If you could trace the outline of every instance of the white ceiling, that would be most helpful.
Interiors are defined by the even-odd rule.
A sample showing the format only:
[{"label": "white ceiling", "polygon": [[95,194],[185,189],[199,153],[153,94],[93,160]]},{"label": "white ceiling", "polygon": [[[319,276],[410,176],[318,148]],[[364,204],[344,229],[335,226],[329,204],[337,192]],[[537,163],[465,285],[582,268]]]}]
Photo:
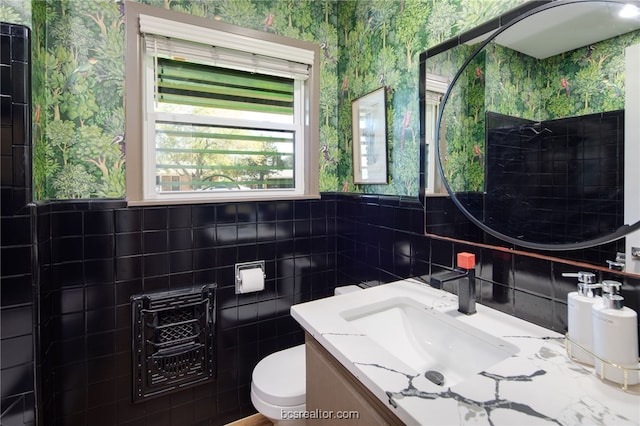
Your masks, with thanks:
[{"label": "white ceiling", "polygon": [[[640,29],[640,16],[629,18],[620,18],[620,12],[625,4],[601,2],[596,1],[570,4],[554,7],[533,15],[517,23],[497,36],[494,42],[536,58],[542,59],[585,46],[635,30]],[[635,5],[640,7],[640,1],[629,1]]]}]

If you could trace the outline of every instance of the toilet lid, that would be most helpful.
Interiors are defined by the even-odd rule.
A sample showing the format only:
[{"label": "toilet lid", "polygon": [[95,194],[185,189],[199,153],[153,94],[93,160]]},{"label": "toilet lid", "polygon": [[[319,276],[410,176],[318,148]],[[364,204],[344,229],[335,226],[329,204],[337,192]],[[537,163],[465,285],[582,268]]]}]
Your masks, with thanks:
[{"label": "toilet lid", "polygon": [[304,345],[300,345],[271,354],[260,361],[253,370],[252,377],[252,388],[261,399],[270,404],[281,406],[292,406],[306,403],[306,373],[305,350]]}]

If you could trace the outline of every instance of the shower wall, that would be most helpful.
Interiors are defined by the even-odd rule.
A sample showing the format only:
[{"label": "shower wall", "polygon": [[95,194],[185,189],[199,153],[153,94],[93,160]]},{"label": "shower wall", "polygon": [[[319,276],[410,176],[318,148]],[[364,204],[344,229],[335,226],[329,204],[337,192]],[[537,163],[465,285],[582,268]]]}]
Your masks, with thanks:
[{"label": "shower wall", "polygon": [[521,230],[524,224],[527,228],[522,234],[522,238],[533,241],[580,241],[614,231],[623,224],[624,166],[624,109],[561,119],[537,122],[491,112],[486,113],[487,138],[486,145],[486,194],[484,202],[487,215],[484,220],[492,226],[502,226],[501,232],[516,236],[510,227]]}]

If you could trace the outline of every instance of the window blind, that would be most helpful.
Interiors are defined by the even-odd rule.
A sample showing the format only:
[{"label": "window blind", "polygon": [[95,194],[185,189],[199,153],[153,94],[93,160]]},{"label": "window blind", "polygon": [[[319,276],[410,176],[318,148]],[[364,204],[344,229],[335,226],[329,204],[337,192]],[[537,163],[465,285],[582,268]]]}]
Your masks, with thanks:
[{"label": "window blind", "polygon": [[165,37],[174,40],[188,40],[193,43],[208,46],[213,46],[274,58],[310,65],[314,64],[315,52],[307,48],[281,44],[281,43],[268,40],[266,35],[257,37],[253,36],[242,35],[222,29],[215,29],[162,18],[154,16],[139,14],[139,29],[141,34],[147,34]]},{"label": "window blind", "polygon": [[181,40],[147,33],[144,37],[144,48],[147,55],[177,60],[238,70],[246,72],[263,74],[306,81],[309,75],[309,65],[302,63],[221,47]]},{"label": "window blind", "polygon": [[156,94],[158,102],[204,107],[293,115],[294,101],[294,80],[252,73],[161,58],[156,61]]}]

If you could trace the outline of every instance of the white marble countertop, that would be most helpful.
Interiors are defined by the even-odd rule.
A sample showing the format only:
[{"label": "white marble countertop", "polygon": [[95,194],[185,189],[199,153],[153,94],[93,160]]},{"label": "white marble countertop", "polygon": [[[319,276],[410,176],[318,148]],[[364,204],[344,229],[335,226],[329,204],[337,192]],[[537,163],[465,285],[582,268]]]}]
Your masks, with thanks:
[{"label": "white marble countertop", "polygon": [[[457,297],[412,279],[407,279],[355,292],[295,305],[290,309],[294,319],[406,424],[435,425],[538,425],[546,424],[567,425],[640,425],[640,396],[636,387],[626,393],[618,385],[602,381],[594,375],[593,369],[571,361],[566,354],[563,335],[478,304],[476,314],[468,316],[457,313]],[[515,345],[520,349],[518,353],[449,388],[437,386],[426,379],[422,372],[416,373],[340,316],[340,312],[373,303],[387,300],[392,297],[407,297],[434,310],[449,312],[455,318]]]}]

